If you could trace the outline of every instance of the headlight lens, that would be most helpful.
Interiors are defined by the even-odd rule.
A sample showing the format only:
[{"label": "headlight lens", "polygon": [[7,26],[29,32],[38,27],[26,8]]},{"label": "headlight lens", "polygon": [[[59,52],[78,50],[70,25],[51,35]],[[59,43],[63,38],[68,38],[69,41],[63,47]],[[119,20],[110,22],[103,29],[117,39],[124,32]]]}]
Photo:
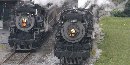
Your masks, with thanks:
[{"label": "headlight lens", "polygon": [[75,37],[76,35],[76,30],[74,29],[70,29],[69,34],[70,37]]},{"label": "headlight lens", "polygon": [[24,29],[27,25],[27,19],[22,19],[22,26]]}]

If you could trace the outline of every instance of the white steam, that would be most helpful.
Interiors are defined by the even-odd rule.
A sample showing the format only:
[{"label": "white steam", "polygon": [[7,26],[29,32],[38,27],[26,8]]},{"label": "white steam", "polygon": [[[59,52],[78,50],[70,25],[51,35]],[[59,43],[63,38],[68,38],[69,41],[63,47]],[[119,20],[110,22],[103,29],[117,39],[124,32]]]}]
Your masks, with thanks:
[{"label": "white steam", "polygon": [[87,8],[85,9],[89,8],[92,4],[97,4],[99,7],[105,5],[111,5],[113,3],[109,0],[78,0],[78,8]]},{"label": "white steam", "polygon": [[31,0],[36,4],[38,4],[42,6],[46,6],[48,3],[52,3],[52,5],[56,5],[60,7],[62,6],[65,1],[66,0]]},{"label": "white steam", "polygon": [[112,3],[108,0],[97,0],[96,4],[100,6],[101,6],[105,4],[109,4]]},{"label": "white steam", "polygon": [[84,8],[86,4],[88,1],[89,0],[78,0],[78,8]]}]

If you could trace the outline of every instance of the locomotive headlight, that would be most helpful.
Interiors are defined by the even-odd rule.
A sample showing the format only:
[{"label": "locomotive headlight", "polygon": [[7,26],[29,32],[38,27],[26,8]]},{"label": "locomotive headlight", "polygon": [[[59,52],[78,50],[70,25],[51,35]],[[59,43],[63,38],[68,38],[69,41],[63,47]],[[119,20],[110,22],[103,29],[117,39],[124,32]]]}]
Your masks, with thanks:
[{"label": "locomotive headlight", "polygon": [[71,29],[69,33],[69,36],[72,37],[76,36],[76,30],[75,29]]},{"label": "locomotive headlight", "polygon": [[22,26],[24,29],[27,25],[27,19],[22,19]]}]

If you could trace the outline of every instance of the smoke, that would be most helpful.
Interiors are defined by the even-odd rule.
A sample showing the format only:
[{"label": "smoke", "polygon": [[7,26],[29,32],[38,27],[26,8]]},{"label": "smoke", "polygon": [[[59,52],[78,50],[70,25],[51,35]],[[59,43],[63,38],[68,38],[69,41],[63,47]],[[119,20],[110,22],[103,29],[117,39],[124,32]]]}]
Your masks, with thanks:
[{"label": "smoke", "polygon": [[111,4],[112,3],[108,0],[97,0],[96,4],[100,6],[107,4]]},{"label": "smoke", "polygon": [[87,2],[88,4],[88,0],[78,0],[78,8],[84,8],[86,4]]},{"label": "smoke", "polygon": [[52,4],[53,5],[51,6],[56,5],[60,7],[64,4],[65,0],[31,0],[36,4],[38,4],[42,6],[46,6],[49,2],[50,3]]},{"label": "smoke", "polygon": [[92,4],[96,4],[100,7],[104,5],[111,5],[113,3],[109,0],[78,0],[78,8],[86,8],[86,9],[90,7]]}]

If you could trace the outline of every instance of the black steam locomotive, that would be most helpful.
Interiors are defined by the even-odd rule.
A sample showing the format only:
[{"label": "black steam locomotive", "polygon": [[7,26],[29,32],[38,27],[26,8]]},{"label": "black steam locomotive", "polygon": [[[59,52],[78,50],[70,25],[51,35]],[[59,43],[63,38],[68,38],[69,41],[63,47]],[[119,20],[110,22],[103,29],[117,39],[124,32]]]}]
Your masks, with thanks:
[{"label": "black steam locomotive", "polygon": [[59,25],[58,28],[57,32],[55,36],[56,36],[56,43],[54,49],[54,55],[58,57],[60,60],[61,64],[66,65],[74,64],[78,65],[82,65],[84,61],[90,57],[90,53],[92,49],[92,40],[93,42],[92,36],[94,29],[93,25],[94,25],[95,21],[94,23],[93,18],[94,17],[92,13],[92,10],[90,9],[66,9],[68,10],[63,10],[63,12],[61,14],[58,25]]},{"label": "black steam locomotive", "polygon": [[15,6],[14,8],[16,9],[12,9],[11,18],[10,25],[9,29],[10,27],[10,34],[9,39],[8,41],[11,48],[16,51],[17,50],[34,50],[40,47],[42,43],[42,41],[46,35],[46,34],[48,30],[47,31],[47,26],[45,26],[49,23],[46,20],[46,10],[43,8],[37,5],[30,2],[31,1],[26,2],[28,1],[24,2],[26,1],[19,1]]}]

